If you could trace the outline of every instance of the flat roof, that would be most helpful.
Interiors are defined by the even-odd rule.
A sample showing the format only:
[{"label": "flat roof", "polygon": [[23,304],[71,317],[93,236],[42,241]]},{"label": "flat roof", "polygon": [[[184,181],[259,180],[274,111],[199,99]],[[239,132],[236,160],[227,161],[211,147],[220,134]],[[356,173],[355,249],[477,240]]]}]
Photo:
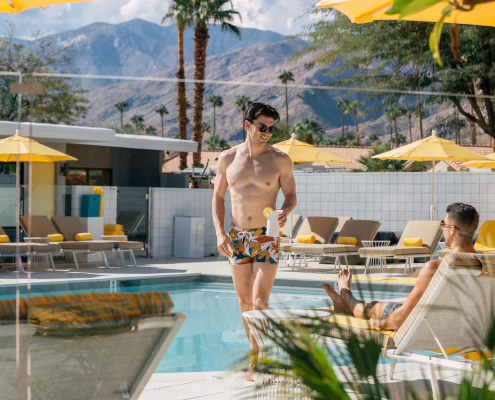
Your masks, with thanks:
[{"label": "flat roof", "polygon": [[[185,140],[157,137],[159,136],[121,134],[116,133],[112,129],[66,125],[62,125],[39,123],[31,123],[25,122],[20,124],[21,135],[27,136],[43,143],[59,143],[89,145],[123,148],[127,148],[184,152],[197,152],[198,143],[190,140]],[[19,126],[18,122],[0,121],[0,139],[14,135]]]}]

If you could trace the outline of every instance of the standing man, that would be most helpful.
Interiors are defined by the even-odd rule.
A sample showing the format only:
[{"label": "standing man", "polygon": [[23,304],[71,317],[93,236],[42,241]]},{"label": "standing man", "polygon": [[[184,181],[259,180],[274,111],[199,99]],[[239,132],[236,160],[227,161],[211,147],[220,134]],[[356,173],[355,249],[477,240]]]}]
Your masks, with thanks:
[{"label": "standing man", "polygon": [[[278,221],[281,227],[285,225],[288,216],[296,206],[296,190],[290,157],[268,144],[275,125],[280,119],[279,113],[271,106],[263,103],[252,103],[246,111],[244,122],[247,134],[245,142],[222,152],[218,160],[216,181],[212,205],[213,219],[216,231],[218,251],[229,259],[234,285],[239,301],[241,313],[257,309],[263,310],[268,309],[268,300],[274,281],[278,264],[279,238],[266,236],[267,219],[263,215],[263,211],[267,206],[275,210],[278,192],[281,188],[285,198],[282,208],[276,211],[279,215]],[[243,318],[243,325],[249,340],[252,353],[252,359],[245,378],[254,382],[255,373],[253,369],[258,346]],[[231,225],[229,235],[224,231],[225,209],[225,198],[227,187],[230,187],[231,207]]]}]

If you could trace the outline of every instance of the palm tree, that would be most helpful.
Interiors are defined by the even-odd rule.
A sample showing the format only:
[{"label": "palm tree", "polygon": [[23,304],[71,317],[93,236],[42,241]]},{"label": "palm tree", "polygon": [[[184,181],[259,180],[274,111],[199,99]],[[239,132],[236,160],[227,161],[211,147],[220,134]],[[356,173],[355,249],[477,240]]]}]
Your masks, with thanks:
[{"label": "palm tree", "polygon": [[285,85],[285,96],[286,116],[286,125],[290,124],[289,123],[288,104],[288,100],[287,83],[290,81],[294,81],[293,76],[294,78],[292,71],[282,70],[277,77],[277,79],[281,81],[281,83]]},{"label": "palm tree", "polygon": [[369,135],[368,139],[369,139],[372,145],[373,148],[376,141],[377,142],[379,139],[377,135],[376,134],[373,134]]},{"label": "palm tree", "polygon": [[252,102],[249,98],[250,97],[242,96],[235,101],[235,106],[241,108],[242,114],[242,121],[243,139],[245,142],[246,136],[245,128],[244,124],[245,112],[247,108]]},{"label": "palm tree", "polygon": [[344,145],[350,146],[354,145],[355,139],[355,135],[353,133],[349,132],[348,132],[345,137],[345,143]]},{"label": "palm tree", "polygon": [[217,106],[219,108],[223,107],[223,100],[221,96],[212,94],[207,98],[207,102],[211,103],[213,107],[213,135],[217,134],[216,133],[216,110]]},{"label": "palm tree", "polygon": [[128,107],[128,103],[126,102],[119,102],[115,104],[114,103],[114,107],[120,112],[121,125],[121,129],[123,129],[123,115],[124,109]]},{"label": "palm tree", "polygon": [[[322,125],[314,119],[310,119],[306,117],[297,122],[294,126],[294,131],[297,137],[306,142],[310,144],[319,144],[322,142],[325,131]],[[304,139],[311,137],[311,143]]]},{"label": "palm tree", "polygon": [[[183,35],[185,28],[192,26],[192,19],[193,9],[191,0],[173,0],[169,7],[168,13],[162,18],[162,23],[169,18],[173,20],[176,23],[178,32],[178,70],[176,76],[178,80],[177,87],[177,91],[179,115],[179,139],[187,139],[186,85],[184,81],[185,77],[184,60],[184,46]],[[182,170],[187,168],[187,153],[181,151],[179,169]],[[162,137],[163,135],[163,128],[162,130]]]},{"label": "palm tree", "polygon": [[352,112],[354,116],[355,123],[356,129],[356,145],[359,146],[360,144],[359,130],[357,118],[358,112],[358,108],[363,107],[364,103],[356,101],[353,101],[348,103],[348,112]]},{"label": "palm tree", "polygon": [[407,143],[407,139],[405,135],[399,133],[398,136],[399,140],[399,144],[405,144]]},{"label": "palm tree", "polygon": [[[148,135],[156,135],[157,129],[156,127],[149,125],[151,126],[146,127],[145,134]],[[163,138],[163,133],[162,136]]]},{"label": "palm tree", "polygon": [[350,102],[347,99],[341,98],[337,101],[336,108],[343,110],[342,111],[342,136],[343,142],[345,139],[345,114],[349,113],[348,112]]},{"label": "palm tree", "polygon": [[203,100],[205,83],[204,85],[206,65],[206,50],[208,42],[208,24],[220,24],[222,29],[233,33],[240,38],[240,29],[231,23],[236,17],[240,17],[239,12],[233,9],[232,0],[193,0],[192,21],[195,27],[194,42],[195,40],[194,53],[194,64],[195,66],[194,79],[201,82],[195,83],[194,109],[193,136],[193,140],[198,143],[198,148],[197,152],[193,154],[193,167],[199,167],[201,163],[202,131]]},{"label": "palm tree", "polygon": [[395,137],[396,147],[400,146],[399,136],[397,126],[397,119],[401,116],[405,114],[405,112],[404,108],[397,105],[398,104],[393,104],[388,107],[388,108],[386,112],[387,116],[394,122],[395,132]]},{"label": "palm tree", "polygon": [[219,137],[219,135],[213,134],[210,138],[205,140],[205,142],[207,145],[207,150],[225,150],[230,148],[230,146],[226,140],[224,139]]},{"label": "palm tree", "polygon": [[136,134],[139,134],[140,132],[144,127],[144,117],[141,115],[137,115],[137,114],[133,116],[132,116],[130,120],[134,125]]},{"label": "palm tree", "polygon": [[163,104],[161,107],[155,110],[155,112],[159,114],[161,119],[161,134],[163,138],[164,136],[164,115],[169,114],[168,110]]}]

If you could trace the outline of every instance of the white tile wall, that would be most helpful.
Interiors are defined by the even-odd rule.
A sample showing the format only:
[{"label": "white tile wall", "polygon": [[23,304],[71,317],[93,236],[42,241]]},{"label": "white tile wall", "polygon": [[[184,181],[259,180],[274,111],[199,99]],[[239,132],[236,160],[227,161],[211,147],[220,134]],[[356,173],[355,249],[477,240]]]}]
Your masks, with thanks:
[{"label": "white tile wall", "polygon": [[15,186],[9,185],[0,185],[0,222],[2,226],[15,226]]}]

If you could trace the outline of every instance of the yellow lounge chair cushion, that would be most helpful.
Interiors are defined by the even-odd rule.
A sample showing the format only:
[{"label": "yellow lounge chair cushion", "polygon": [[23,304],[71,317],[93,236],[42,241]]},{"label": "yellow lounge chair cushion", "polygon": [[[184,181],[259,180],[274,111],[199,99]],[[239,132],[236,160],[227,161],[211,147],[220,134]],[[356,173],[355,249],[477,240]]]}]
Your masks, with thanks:
[{"label": "yellow lounge chair cushion", "polygon": [[84,241],[93,240],[92,234],[90,233],[77,233],[75,237],[76,241]]},{"label": "yellow lounge chair cushion", "polygon": [[105,230],[104,233],[104,235],[112,236],[116,236],[125,235],[125,233],[121,230],[114,231],[112,230]]},{"label": "yellow lounge chair cushion", "polygon": [[45,237],[47,237],[51,238],[51,242],[60,242],[64,241],[64,238],[62,234],[50,234]]},{"label": "yellow lounge chair cushion", "polygon": [[339,237],[338,240],[338,244],[349,245],[356,245],[357,243],[357,238],[353,237]]},{"label": "yellow lounge chair cushion", "polygon": [[316,238],[315,235],[299,235],[301,236],[297,236],[297,242],[300,243],[314,243],[316,242]]},{"label": "yellow lounge chair cushion", "polygon": [[418,238],[406,238],[405,240],[404,238],[403,244],[404,246],[421,247],[423,246],[423,242],[422,239]]},{"label": "yellow lounge chair cushion", "polygon": [[0,243],[9,243],[10,241],[10,239],[8,235],[0,235]]},{"label": "yellow lounge chair cushion", "polygon": [[111,232],[118,231],[122,231],[123,229],[123,225],[119,224],[107,224],[104,226],[104,230],[107,231],[113,231]]}]

